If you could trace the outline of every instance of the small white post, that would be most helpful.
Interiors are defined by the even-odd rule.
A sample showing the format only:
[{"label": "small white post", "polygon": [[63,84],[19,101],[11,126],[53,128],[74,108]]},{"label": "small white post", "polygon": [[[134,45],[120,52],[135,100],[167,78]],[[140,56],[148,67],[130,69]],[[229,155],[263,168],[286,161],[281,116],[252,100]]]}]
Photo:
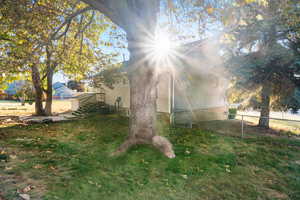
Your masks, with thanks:
[{"label": "small white post", "polygon": [[189,125],[189,128],[193,128],[192,120]]}]

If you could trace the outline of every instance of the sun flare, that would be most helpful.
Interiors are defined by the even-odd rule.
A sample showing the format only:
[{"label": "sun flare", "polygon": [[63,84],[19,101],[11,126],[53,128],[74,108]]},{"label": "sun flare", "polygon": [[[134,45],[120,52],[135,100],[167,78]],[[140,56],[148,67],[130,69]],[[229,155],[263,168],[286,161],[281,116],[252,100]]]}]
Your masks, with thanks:
[{"label": "sun flare", "polygon": [[154,37],[152,37],[152,40],[148,42],[148,46],[149,56],[151,56],[151,60],[158,64],[161,64],[170,58],[170,56],[174,53],[175,49],[173,42],[171,39],[171,37],[167,32],[161,31],[157,31]]},{"label": "sun flare", "polygon": [[164,57],[168,56],[171,52],[172,48],[170,39],[168,35],[168,34],[161,32],[157,34],[154,41],[154,51],[155,55],[160,57]]},{"label": "sun flare", "polygon": [[178,49],[179,44],[173,39],[174,37],[166,31],[160,29],[159,28],[154,35],[149,35],[149,37],[145,40],[143,44],[143,48],[145,51],[146,55],[141,62],[146,60],[149,61],[152,66],[159,68],[164,68],[164,69],[172,67],[173,63],[176,62],[179,57],[180,57]]}]

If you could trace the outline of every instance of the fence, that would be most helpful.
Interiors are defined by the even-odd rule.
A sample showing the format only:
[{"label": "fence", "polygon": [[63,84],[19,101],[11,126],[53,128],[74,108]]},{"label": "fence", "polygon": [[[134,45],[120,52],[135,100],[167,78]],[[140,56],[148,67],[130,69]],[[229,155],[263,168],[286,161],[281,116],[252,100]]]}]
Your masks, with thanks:
[{"label": "fence", "polygon": [[247,129],[247,124],[256,125],[260,124],[259,123],[259,119],[261,118],[270,120],[269,121],[270,130],[269,133],[271,131],[279,133],[283,132],[286,133],[293,135],[300,135],[300,120],[296,120],[280,118],[266,117],[255,116],[251,115],[241,114],[236,114],[237,118],[236,119],[241,121],[241,137],[245,137],[244,136],[247,132],[246,127]]},{"label": "fence", "polygon": [[224,113],[223,120],[197,121],[193,120],[192,112],[191,115],[185,122],[181,123],[175,122],[174,125],[177,126],[189,128],[197,127],[215,131],[221,133],[238,136],[239,137],[243,137],[253,135],[258,135],[261,133],[283,134],[288,135],[300,136],[300,120],[298,120],[299,116],[295,116],[296,120],[290,119],[293,117],[289,117],[289,119],[272,117],[261,117],[269,120],[270,129],[266,129],[258,127],[260,116],[250,115],[242,113],[232,114]]}]

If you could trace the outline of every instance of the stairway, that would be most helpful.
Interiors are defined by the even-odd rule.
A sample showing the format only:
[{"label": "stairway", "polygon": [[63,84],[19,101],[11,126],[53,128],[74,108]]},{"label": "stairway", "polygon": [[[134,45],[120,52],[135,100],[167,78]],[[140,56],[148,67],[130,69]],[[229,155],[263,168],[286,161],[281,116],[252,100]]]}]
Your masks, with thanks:
[{"label": "stairway", "polygon": [[84,117],[88,115],[93,113],[108,114],[115,112],[115,110],[114,106],[111,106],[105,103],[104,98],[97,99],[97,94],[103,95],[103,93],[86,93],[77,97],[79,101],[79,109],[73,112],[72,114],[78,117]]},{"label": "stairway", "polygon": [[72,114],[78,117],[85,117],[85,116],[93,113],[108,114],[112,113],[114,110],[108,105],[102,102],[98,102],[94,103],[88,103],[82,106],[80,106],[78,110],[73,112]]}]

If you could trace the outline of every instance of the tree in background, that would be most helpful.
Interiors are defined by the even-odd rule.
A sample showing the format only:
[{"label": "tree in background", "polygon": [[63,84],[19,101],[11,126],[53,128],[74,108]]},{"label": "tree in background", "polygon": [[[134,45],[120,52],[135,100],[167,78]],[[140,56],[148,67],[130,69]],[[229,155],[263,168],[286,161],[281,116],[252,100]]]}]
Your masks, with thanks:
[{"label": "tree in background", "polygon": [[100,72],[92,76],[91,81],[92,79],[91,86],[97,88],[101,88],[103,85],[111,89],[115,88],[114,87],[114,84],[121,83],[126,83],[128,82],[126,74],[123,70],[122,72],[122,64],[116,64],[112,65],[109,65],[109,67],[107,67]]},{"label": "tree in background", "polygon": [[31,104],[34,98],[35,94],[35,92],[31,81],[24,81],[20,87],[16,88],[16,95],[22,103],[22,105],[25,105],[26,100],[27,101]]},{"label": "tree in background", "polygon": [[[1,28],[4,32],[0,45],[1,51],[1,68],[7,75],[11,75],[19,73],[31,72],[31,77],[35,90],[35,106],[37,115],[51,115],[52,95],[52,86],[53,74],[57,71],[62,71],[79,79],[85,76],[92,66],[97,63],[97,57],[105,56],[101,51],[94,51],[95,46],[98,46],[99,41],[99,37],[106,29],[110,23],[102,16],[98,14],[91,8],[77,1],[68,0],[64,1],[51,1],[47,0],[39,1],[32,1],[26,0],[14,1],[4,1],[0,9],[1,19],[6,19],[0,24]],[[42,102],[44,93],[46,93],[46,104],[44,108]]]},{"label": "tree in background", "polygon": [[243,3],[237,3],[232,9],[236,10],[238,26],[226,35],[230,42],[228,42],[231,54],[231,58],[228,63],[229,69],[234,76],[234,86],[231,90],[231,100],[236,101],[244,100],[248,105],[259,104],[257,107],[260,109],[261,115],[259,122],[259,126],[269,128],[269,116],[271,108],[282,109],[286,109],[288,104],[288,99],[295,94],[297,75],[300,71],[299,59],[298,55],[294,53],[291,47],[291,37],[297,37],[298,31],[295,26],[289,25],[288,21],[294,18],[294,8],[299,8],[299,2],[293,1],[281,1],[267,0],[265,1],[252,1],[247,4]]}]

